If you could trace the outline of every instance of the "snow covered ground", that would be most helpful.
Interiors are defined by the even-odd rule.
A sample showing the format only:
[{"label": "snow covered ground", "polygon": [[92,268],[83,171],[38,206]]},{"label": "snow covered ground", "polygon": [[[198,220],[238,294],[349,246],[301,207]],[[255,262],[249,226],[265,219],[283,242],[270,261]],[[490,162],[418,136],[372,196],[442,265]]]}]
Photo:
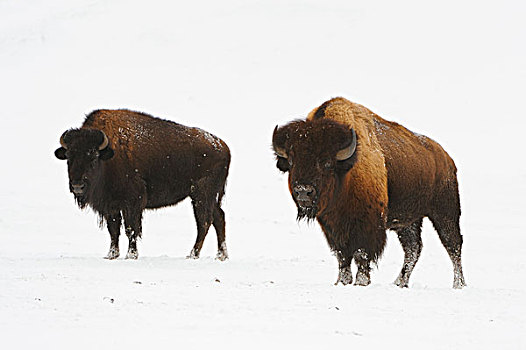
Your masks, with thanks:
[{"label": "snow covered ground", "polygon": [[[413,1],[247,1],[243,0],[203,1],[0,0],[0,69],[2,176],[0,184],[0,343],[3,348],[109,348],[124,346],[226,348],[364,346],[415,349],[526,349],[526,263],[526,238],[523,225],[526,178],[524,151],[526,56],[524,19],[526,7],[522,1],[445,1],[433,3]],[[334,286],[338,268],[317,225],[295,222],[296,212],[284,178],[275,167],[270,145],[273,126],[304,116],[314,107],[334,96],[344,96],[441,143],[457,163],[461,188],[464,272],[469,287],[459,291],[451,289],[453,274],[450,262],[428,220],[424,226],[424,250],[407,289],[401,290],[392,284],[401,266],[403,254],[395,234],[388,232],[388,245],[368,288]],[[67,187],[66,165],[52,156],[62,131],[81,124],[84,115],[97,108],[130,108],[210,131],[229,143],[233,156],[225,203],[230,261],[215,261],[215,231],[209,233],[200,260],[185,260],[197,236],[190,203],[146,213],[139,261],[103,260],[109,246],[108,232],[99,230],[95,213],[77,209]]]}]

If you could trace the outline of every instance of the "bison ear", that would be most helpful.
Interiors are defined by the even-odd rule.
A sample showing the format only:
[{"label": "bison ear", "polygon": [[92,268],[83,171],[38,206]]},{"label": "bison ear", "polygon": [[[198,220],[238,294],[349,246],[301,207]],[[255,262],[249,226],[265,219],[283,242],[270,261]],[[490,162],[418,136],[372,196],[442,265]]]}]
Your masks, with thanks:
[{"label": "bison ear", "polygon": [[284,172],[286,172],[290,170],[290,165],[287,159],[278,156],[277,159],[276,167],[281,171]]},{"label": "bison ear", "polygon": [[108,146],[101,150],[99,152],[99,159],[104,160],[108,160],[112,158],[114,156],[114,152],[112,148]]},{"label": "bison ear", "polygon": [[66,149],[63,147],[58,147],[60,148],[56,149],[54,153],[57,159],[63,160],[67,159],[66,154]]}]

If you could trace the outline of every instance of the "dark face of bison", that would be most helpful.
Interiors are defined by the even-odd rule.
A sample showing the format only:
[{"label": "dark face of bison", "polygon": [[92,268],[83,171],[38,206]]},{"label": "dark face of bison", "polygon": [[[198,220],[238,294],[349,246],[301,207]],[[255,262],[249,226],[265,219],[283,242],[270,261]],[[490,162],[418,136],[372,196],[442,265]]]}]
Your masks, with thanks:
[{"label": "dark face of bison", "polygon": [[325,210],[330,199],[334,197],[339,189],[345,175],[352,167],[356,160],[356,152],[357,138],[355,132],[347,126],[328,119],[322,119],[311,121],[295,121],[274,130],[273,139],[273,148],[277,158],[277,168],[284,172],[289,172],[289,189],[298,209],[298,220],[303,218],[312,219]]},{"label": "dark face of bison", "polygon": [[86,204],[84,199],[90,188],[90,185],[96,182],[100,173],[100,166],[101,162],[112,158],[114,154],[113,150],[110,148],[107,136],[102,131],[87,129],[72,129],[63,133],[60,139],[61,147],[55,151],[55,156],[59,159],[63,160],[67,159],[70,191],[73,193],[78,204],[82,207]]}]

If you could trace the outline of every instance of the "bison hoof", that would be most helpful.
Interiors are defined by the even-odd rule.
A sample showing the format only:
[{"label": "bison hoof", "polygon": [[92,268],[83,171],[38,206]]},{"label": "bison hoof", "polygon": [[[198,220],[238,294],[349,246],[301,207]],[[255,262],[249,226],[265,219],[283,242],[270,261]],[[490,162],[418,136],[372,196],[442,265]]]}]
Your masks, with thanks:
[{"label": "bison hoof", "polygon": [[453,284],[453,288],[456,289],[461,289],[467,286],[467,285],[464,280],[464,279],[460,280],[455,280]]},{"label": "bison hoof", "polygon": [[128,251],[125,258],[128,259],[132,259],[134,260],[138,259],[138,251],[136,250],[128,250]]},{"label": "bison hoof", "polygon": [[400,276],[395,280],[394,284],[401,288],[408,288],[408,280],[403,278],[404,277]]},{"label": "bison hoof", "polygon": [[110,260],[113,260],[119,257],[120,255],[119,248],[111,247],[106,257],[103,258]]},{"label": "bison hoof", "polygon": [[366,286],[370,284],[371,283],[370,278],[367,274],[358,272],[356,276],[355,286]]},{"label": "bison hoof", "polygon": [[349,267],[341,268],[339,271],[338,279],[335,284],[335,285],[339,285],[337,284],[341,283],[344,285],[347,285],[352,284],[353,280],[352,273],[350,266]]},{"label": "bison hoof", "polygon": [[224,261],[228,259],[228,253],[225,251],[218,251],[217,256],[216,254],[216,259],[220,261]]},{"label": "bison hoof", "polygon": [[219,247],[216,255],[216,259],[222,261],[226,261],[224,260],[228,259],[228,255],[227,251],[226,242],[223,241]]},{"label": "bison hoof", "polygon": [[199,252],[198,252],[194,249],[192,249],[192,251],[190,253],[186,258],[189,259],[199,259]]}]

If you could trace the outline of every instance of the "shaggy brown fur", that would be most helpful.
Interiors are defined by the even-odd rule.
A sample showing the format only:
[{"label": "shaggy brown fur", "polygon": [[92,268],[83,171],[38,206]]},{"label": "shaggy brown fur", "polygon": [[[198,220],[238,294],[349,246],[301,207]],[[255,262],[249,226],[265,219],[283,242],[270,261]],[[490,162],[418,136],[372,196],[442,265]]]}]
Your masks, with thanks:
[{"label": "shaggy brown fur", "polygon": [[[405,253],[404,264],[395,284],[407,288],[410,275],[419,257],[422,247],[420,235],[423,217],[428,217],[433,223],[454,265],[454,289],[465,286],[461,263],[462,238],[459,227],[460,206],[455,164],[439,144],[424,136],[412,132],[397,123],[386,121],[365,107],[342,98],[334,98],[311,111],[305,121],[294,121],[274,131],[273,142],[280,170],[289,172],[289,189],[298,207],[298,217],[317,218],[330,246],[338,258],[340,270],[337,282],[347,284],[353,282],[350,265],[353,258],[357,264],[356,285],[366,285],[370,283],[370,263],[378,260],[385,246],[387,229],[396,230]],[[351,143],[351,129],[355,130],[357,147],[350,159],[336,160],[335,155]]]},{"label": "shaggy brown fur", "polygon": [[[54,151],[58,159],[68,159],[68,171],[71,191],[80,207],[90,206],[101,216],[101,222],[106,222],[111,238],[111,245],[107,258],[114,259],[119,256],[118,240],[122,218],[129,238],[128,258],[137,258],[136,239],[142,235],[142,213],[144,209],[153,209],[176,204],[187,197],[191,197],[199,235],[189,257],[197,258],[210,225],[214,225],[218,239],[218,259],[227,259],[224,213],[220,207],[230,163],[230,150],[223,141],[203,130],[152,117],[146,114],[127,110],[97,110],[88,115],[81,128],[66,131],[61,138],[62,147]],[[99,149],[105,135],[109,141],[107,148]]]}]

